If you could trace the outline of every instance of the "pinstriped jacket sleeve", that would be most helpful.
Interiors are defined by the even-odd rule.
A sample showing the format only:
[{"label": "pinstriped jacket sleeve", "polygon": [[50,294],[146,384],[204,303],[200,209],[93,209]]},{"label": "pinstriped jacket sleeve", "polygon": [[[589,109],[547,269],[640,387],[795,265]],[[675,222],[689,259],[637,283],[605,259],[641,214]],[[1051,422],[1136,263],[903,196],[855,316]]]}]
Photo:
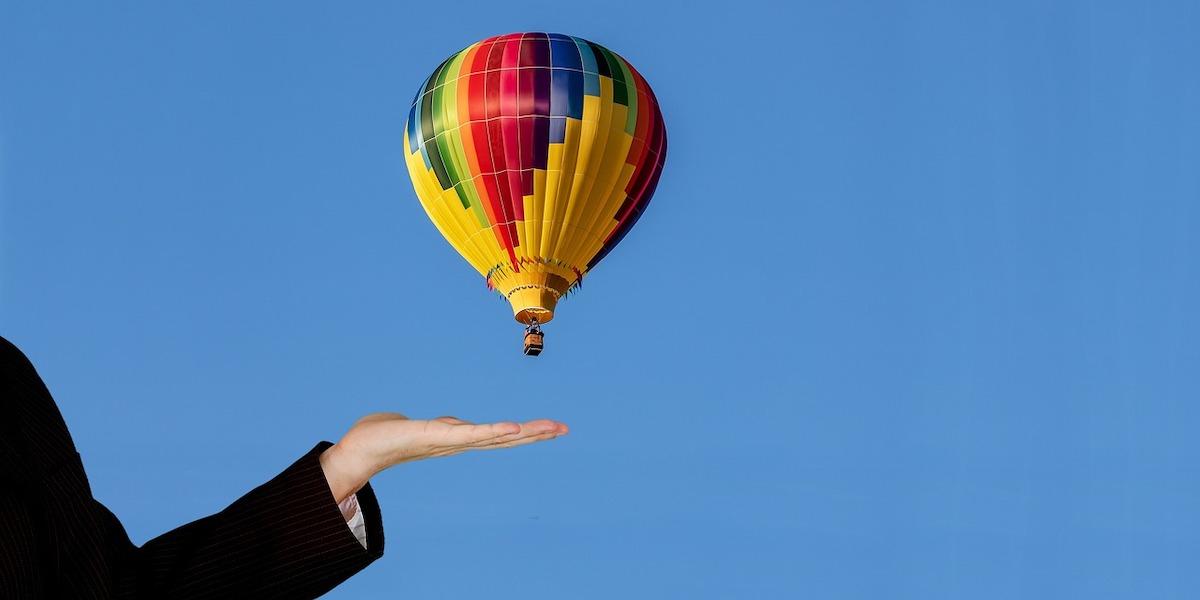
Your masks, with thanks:
[{"label": "pinstriped jacket sleeve", "polygon": [[384,550],[383,524],[377,500],[370,484],[357,491],[356,499],[366,533],[363,545],[348,524],[329,487],[318,458],[332,443],[320,442],[282,472],[217,513],[161,535],[138,548],[132,544],[118,519],[93,497],[83,466],[57,407],[29,360],[13,345],[0,336],[0,599],[36,598],[121,599],[162,598],[199,599],[257,598],[298,599],[318,597],[380,557]]},{"label": "pinstriped jacket sleeve", "polygon": [[[356,494],[367,527],[365,549],[348,526],[330,490],[319,462],[320,453],[332,444],[323,441],[273,479],[256,488],[220,512],[154,538],[140,548],[128,547],[116,564],[117,598],[215,598],[252,596],[258,598],[316,598],[383,555],[384,545],[381,516],[375,495],[369,484]],[[98,502],[95,506],[114,527],[120,527],[115,518]],[[117,536],[124,539],[123,527]]]}]

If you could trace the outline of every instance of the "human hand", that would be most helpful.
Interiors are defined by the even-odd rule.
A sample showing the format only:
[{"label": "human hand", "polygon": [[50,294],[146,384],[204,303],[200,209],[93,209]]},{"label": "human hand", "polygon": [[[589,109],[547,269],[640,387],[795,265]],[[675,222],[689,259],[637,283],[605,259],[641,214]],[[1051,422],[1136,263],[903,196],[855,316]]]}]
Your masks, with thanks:
[{"label": "human hand", "polygon": [[376,473],[400,463],[460,453],[469,450],[507,448],[555,438],[568,432],[566,424],[544,419],[524,423],[506,422],[475,424],[452,417],[442,417],[430,420],[413,420],[397,413],[377,413],[361,418],[335,445],[322,452],[320,463],[338,503],[359,490]]}]

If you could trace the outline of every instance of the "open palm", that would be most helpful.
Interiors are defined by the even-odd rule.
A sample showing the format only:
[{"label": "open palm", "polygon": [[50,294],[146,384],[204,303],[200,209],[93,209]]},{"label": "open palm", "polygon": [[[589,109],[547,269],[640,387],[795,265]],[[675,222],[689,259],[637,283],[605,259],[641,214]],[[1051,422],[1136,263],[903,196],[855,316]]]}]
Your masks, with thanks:
[{"label": "open palm", "polygon": [[555,438],[568,432],[566,424],[544,419],[522,423],[504,422],[477,424],[453,417],[441,417],[429,420],[414,420],[398,413],[376,413],[360,419],[341,440],[322,455],[321,462],[335,496],[339,501],[355,492],[373,475],[396,464],[429,458],[452,455],[471,450],[507,448]]}]

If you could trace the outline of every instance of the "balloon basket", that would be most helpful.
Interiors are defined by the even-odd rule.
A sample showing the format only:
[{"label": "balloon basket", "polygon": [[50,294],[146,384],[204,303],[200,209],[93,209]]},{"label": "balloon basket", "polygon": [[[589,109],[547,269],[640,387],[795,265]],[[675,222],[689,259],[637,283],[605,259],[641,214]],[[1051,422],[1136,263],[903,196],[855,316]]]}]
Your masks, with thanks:
[{"label": "balloon basket", "polygon": [[536,356],[540,355],[544,347],[544,335],[535,319],[532,324],[526,328],[524,336],[524,354],[527,356]]}]

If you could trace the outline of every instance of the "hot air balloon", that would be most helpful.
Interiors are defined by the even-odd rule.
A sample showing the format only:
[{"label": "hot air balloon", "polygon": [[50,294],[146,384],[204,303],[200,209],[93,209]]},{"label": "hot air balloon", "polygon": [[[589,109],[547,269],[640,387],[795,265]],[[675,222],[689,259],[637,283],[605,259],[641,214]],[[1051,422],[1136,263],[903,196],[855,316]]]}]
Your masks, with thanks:
[{"label": "hot air balloon", "polygon": [[517,321],[526,325],[525,354],[540,354],[543,340],[540,326],[553,320],[558,301],[579,287],[585,275],[621,241],[643,213],[659,180],[666,154],[666,133],[655,95],[639,72],[622,57],[596,43],[563,34],[514,33],[484,39],[454,54],[438,66],[419,89],[408,114],[404,137],[408,170],[423,209],[446,240],[485,278],[486,286],[507,298]]}]

